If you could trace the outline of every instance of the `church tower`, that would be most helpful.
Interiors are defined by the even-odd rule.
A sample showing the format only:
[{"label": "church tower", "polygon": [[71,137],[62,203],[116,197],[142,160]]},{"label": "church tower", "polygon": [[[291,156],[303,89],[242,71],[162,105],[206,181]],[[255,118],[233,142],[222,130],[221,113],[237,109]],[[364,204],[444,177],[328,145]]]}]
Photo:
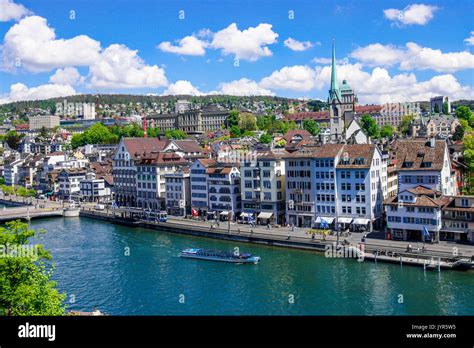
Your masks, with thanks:
[{"label": "church tower", "polygon": [[338,84],[336,67],[335,44],[335,40],[333,40],[332,53],[331,81],[328,101],[330,117],[330,122],[331,140],[337,141],[342,138],[342,135],[344,131],[344,112],[342,106],[342,100],[341,91]]}]

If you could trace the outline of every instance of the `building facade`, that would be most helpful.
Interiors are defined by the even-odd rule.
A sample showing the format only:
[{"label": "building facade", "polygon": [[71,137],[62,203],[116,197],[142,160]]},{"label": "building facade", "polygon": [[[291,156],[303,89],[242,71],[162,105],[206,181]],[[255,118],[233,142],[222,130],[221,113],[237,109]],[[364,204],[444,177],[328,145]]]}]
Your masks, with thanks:
[{"label": "building facade", "polygon": [[38,116],[33,116],[29,117],[29,129],[32,131],[36,130],[40,130],[43,128],[48,129],[52,129],[59,126],[60,124],[60,120],[59,116],[53,115],[40,115]]},{"label": "building facade", "polygon": [[185,216],[191,213],[191,198],[190,175],[189,168],[183,168],[183,169],[165,175],[166,191],[165,196],[166,208],[168,215]]}]

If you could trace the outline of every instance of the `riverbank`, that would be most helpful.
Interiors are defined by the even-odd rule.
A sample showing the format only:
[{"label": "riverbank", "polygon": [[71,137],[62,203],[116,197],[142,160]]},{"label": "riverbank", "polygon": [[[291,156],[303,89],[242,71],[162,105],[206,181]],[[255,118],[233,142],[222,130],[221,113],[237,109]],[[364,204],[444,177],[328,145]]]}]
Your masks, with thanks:
[{"label": "riverbank", "polygon": [[344,241],[340,248],[336,248],[336,240],[334,236],[330,236],[320,239],[308,235],[304,229],[253,227],[246,225],[222,223],[218,225],[207,222],[191,220],[177,217],[170,217],[167,222],[156,222],[126,218],[120,212],[112,211],[96,211],[92,209],[82,209],[80,215],[82,217],[101,220],[116,224],[134,227],[138,227],[178,234],[190,235],[203,237],[273,246],[310,250],[333,254],[337,251],[339,257],[361,258],[360,252],[363,259],[374,261],[409,265],[432,269],[434,264],[439,269],[455,269],[454,264],[459,264],[461,259],[464,264],[471,263],[472,253],[464,252],[453,253],[445,250],[433,250],[436,246],[431,246],[424,251],[417,249],[410,251],[403,250],[402,246],[392,247],[388,245],[382,246],[360,241],[351,241],[341,236],[340,241]]}]

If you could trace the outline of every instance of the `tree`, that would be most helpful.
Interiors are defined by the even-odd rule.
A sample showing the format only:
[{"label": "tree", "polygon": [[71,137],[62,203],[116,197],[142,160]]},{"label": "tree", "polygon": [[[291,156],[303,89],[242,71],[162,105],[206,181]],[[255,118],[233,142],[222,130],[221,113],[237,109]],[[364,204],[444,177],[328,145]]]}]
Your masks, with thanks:
[{"label": "tree", "polygon": [[159,136],[161,132],[160,128],[157,127],[147,128],[147,136],[153,138],[155,138]]},{"label": "tree", "polygon": [[[458,125],[456,128],[454,134],[453,132],[452,140],[455,141],[462,140],[464,136],[465,130],[463,126],[462,125]],[[467,121],[463,120],[461,120],[465,122]]]},{"label": "tree", "polygon": [[436,103],[434,106],[434,113],[439,113],[440,112],[438,104]]},{"label": "tree", "polygon": [[320,128],[319,124],[314,120],[313,119],[303,120],[303,129],[307,130],[311,135],[315,136],[319,134],[321,129]]},{"label": "tree", "polygon": [[5,185],[5,179],[2,177],[0,177],[0,185]]},{"label": "tree", "polygon": [[227,119],[227,128],[229,129],[233,126],[237,126],[239,122],[239,112],[236,110],[231,110]]},{"label": "tree", "polygon": [[282,148],[286,146],[286,140],[284,139],[282,139],[280,140],[275,143],[275,147],[278,148]]},{"label": "tree", "polygon": [[474,194],[474,181],[473,177],[474,167],[474,132],[470,132],[465,134],[463,141],[463,151],[464,161],[467,165],[466,176],[466,186],[464,190],[464,194]]},{"label": "tree", "polygon": [[230,128],[230,134],[231,138],[237,138],[241,137],[241,133],[240,128],[236,125],[235,125]]},{"label": "tree", "polygon": [[456,110],[455,115],[456,113],[456,116],[460,121],[463,120],[467,121],[469,125],[469,126],[473,127],[474,125],[474,117],[472,112],[469,107],[465,106],[459,106]]},{"label": "tree", "polygon": [[0,228],[0,249],[3,257],[0,257],[0,314],[20,316],[50,316],[63,315],[65,311],[64,301],[65,295],[58,292],[55,287],[56,283],[51,280],[53,268],[47,267],[45,261],[51,260],[51,254],[40,245],[29,245],[28,241],[38,233],[29,228],[27,223],[19,221],[10,221]]},{"label": "tree", "polygon": [[171,139],[180,140],[185,139],[187,138],[187,134],[183,131],[178,129],[173,129],[175,130],[170,130],[166,131],[165,135],[167,139]]},{"label": "tree", "polygon": [[274,115],[273,117],[269,115],[264,115],[266,116],[258,116],[256,120],[256,124],[259,130],[263,130],[268,131],[269,129],[272,125],[274,121]]},{"label": "tree", "polygon": [[399,125],[399,131],[404,135],[408,135],[411,131],[411,125],[414,119],[414,115],[406,115],[404,116],[403,116],[401,121]]},{"label": "tree", "polygon": [[380,133],[381,137],[388,138],[392,137],[394,130],[394,128],[390,125],[384,125],[381,130]]},{"label": "tree", "polygon": [[442,105],[442,113],[446,115],[448,115],[448,103],[446,102],[445,101]]},{"label": "tree", "polygon": [[243,113],[239,115],[239,120],[238,125],[242,132],[248,131],[252,131],[256,130],[257,126],[256,122],[256,118],[253,114],[249,113]]},{"label": "tree", "polygon": [[15,150],[17,150],[19,146],[19,144],[23,135],[18,134],[15,130],[11,130],[6,133],[6,135],[5,139],[9,147]]},{"label": "tree", "polygon": [[262,134],[260,138],[260,143],[265,144],[270,144],[272,141],[272,136],[268,134],[264,133],[266,134]]},{"label": "tree", "polygon": [[361,127],[367,134],[369,136],[373,138],[379,138],[380,136],[380,127],[373,118],[369,115],[366,114],[362,116],[360,121]]}]

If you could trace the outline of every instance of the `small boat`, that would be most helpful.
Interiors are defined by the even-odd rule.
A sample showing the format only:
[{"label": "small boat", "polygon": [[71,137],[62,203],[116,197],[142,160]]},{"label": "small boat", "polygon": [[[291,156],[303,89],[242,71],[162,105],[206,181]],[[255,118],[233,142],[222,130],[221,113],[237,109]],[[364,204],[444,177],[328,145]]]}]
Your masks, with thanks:
[{"label": "small boat", "polygon": [[204,249],[194,248],[189,248],[182,251],[179,255],[180,257],[206,260],[226,262],[233,263],[249,263],[256,264],[260,261],[260,257],[251,255],[247,253],[241,254],[237,254],[229,252],[221,251],[217,251]]},{"label": "small boat", "polygon": [[452,269],[464,271],[469,270],[473,267],[473,263],[470,260],[460,259],[451,264],[451,267]]}]

